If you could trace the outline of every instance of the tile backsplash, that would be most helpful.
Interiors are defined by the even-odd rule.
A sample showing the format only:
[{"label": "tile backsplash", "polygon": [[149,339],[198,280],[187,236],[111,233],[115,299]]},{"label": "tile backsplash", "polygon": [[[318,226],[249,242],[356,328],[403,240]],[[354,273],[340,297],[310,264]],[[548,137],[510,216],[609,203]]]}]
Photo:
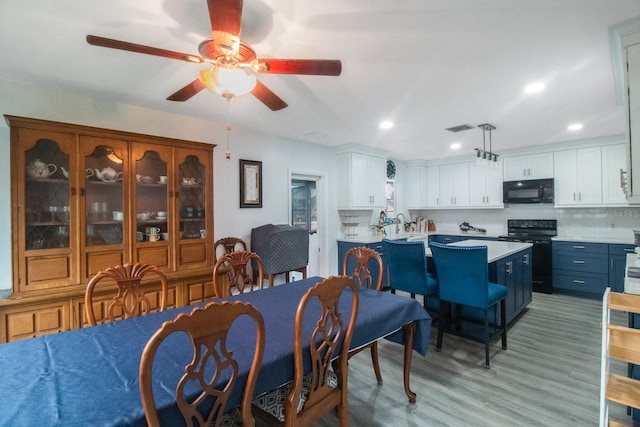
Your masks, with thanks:
[{"label": "tile backsplash", "polygon": [[[407,212],[403,212],[407,220],[423,217],[434,221],[437,232],[458,232],[459,224],[465,221],[475,227],[486,229],[488,234],[493,235],[505,234],[507,230],[507,219],[557,219],[559,236],[583,237],[588,238],[609,237],[633,240],[633,229],[640,229],[640,207],[574,208],[555,208],[551,205],[542,204],[520,205],[508,205],[503,209],[466,209],[434,210],[414,210]],[[377,223],[379,212],[365,211],[349,211],[340,213],[342,223],[357,223],[357,226],[341,226],[341,232],[343,236],[349,233],[354,233],[360,236],[368,236],[373,234],[368,225]],[[387,234],[393,234],[395,230],[395,225],[388,225]]]},{"label": "tile backsplash", "polygon": [[633,229],[640,229],[640,208],[621,207],[617,208],[555,208],[551,205],[541,204],[533,204],[531,205],[509,205],[502,209],[495,209],[481,210],[477,209],[461,210],[428,210],[411,212],[415,216],[424,216],[435,221],[438,231],[449,231],[458,229],[458,224],[465,221],[476,227],[487,229],[488,234],[499,234],[506,233],[507,219],[557,219],[558,235],[566,236],[599,237],[603,236],[633,239]]}]

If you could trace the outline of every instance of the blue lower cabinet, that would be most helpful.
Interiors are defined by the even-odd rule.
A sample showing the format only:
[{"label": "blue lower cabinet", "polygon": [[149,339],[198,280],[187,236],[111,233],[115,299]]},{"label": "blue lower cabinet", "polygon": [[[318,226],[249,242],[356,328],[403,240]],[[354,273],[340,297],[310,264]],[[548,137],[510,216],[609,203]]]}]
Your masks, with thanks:
[{"label": "blue lower cabinet", "polygon": [[506,302],[506,317],[508,324],[522,312],[527,305],[532,301],[532,250],[529,248],[490,264],[489,275],[489,280],[507,287],[508,292]]},{"label": "blue lower cabinet", "polygon": [[579,242],[555,241],[552,244],[552,264],[553,286],[555,291],[562,291],[587,297],[600,298],[609,283],[609,244],[603,243]]}]

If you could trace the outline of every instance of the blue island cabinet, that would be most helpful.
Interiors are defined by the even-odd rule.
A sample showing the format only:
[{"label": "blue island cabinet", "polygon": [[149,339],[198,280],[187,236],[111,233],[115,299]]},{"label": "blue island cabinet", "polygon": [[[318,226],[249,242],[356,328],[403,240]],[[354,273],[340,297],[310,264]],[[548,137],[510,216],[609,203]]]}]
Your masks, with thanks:
[{"label": "blue island cabinet", "polygon": [[489,265],[489,280],[507,287],[508,291],[506,303],[506,319],[508,323],[518,316],[532,300],[532,249],[529,248],[512,255],[502,258]]},{"label": "blue island cabinet", "polygon": [[[342,274],[343,261],[346,254],[351,248],[358,247],[366,247],[374,250],[378,252],[382,259],[385,271],[383,276],[382,289],[390,288],[389,281],[384,254],[384,250],[381,242],[364,243],[360,242],[338,241],[338,274]],[[352,258],[347,266],[349,276],[351,275],[355,268],[355,262]],[[378,268],[376,264],[371,263],[370,268],[371,274],[376,278],[378,273]]]}]

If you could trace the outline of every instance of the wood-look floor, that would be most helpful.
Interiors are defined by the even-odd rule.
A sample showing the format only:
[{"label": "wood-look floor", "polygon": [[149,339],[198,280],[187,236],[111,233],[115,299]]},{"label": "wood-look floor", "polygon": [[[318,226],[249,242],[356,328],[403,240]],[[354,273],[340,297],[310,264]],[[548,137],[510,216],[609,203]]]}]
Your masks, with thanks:
[{"label": "wood-look floor", "polygon": [[[349,409],[351,426],[421,426],[510,426],[598,426],[599,413],[600,350],[601,346],[601,301],[555,294],[551,295],[534,293],[533,301],[525,312],[508,330],[508,350],[502,350],[498,339],[492,347],[491,369],[484,368],[484,344],[445,334],[442,352],[435,352],[436,327],[432,328],[428,353],[425,358],[414,352],[410,387],[417,393],[417,404],[409,404],[403,389],[402,375],[403,347],[382,339],[379,346],[383,385],[377,386],[368,350],[351,359],[349,377]],[[611,418],[633,425],[624,407],[614,405],[610,410]],[[334,413],[329,413],[313,426],[338,426]],[[626,375],[626,364],[615,363],[612,370]],[[626,314],[614,317],[615,323],[626,324]]]}]

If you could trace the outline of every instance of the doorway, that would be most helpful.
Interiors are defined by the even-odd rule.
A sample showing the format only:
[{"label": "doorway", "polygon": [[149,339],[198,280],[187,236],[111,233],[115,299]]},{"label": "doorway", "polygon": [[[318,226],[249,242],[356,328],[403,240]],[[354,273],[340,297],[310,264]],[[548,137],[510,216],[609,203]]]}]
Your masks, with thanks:
[{"label": "doorway", "polygon": [[[290,190],[289,195],[289,224],[303,227],[309,232],[309,262],[307,268],[307,276],[324,275],[326,270],[326,257],[322,256],[326,242],[326,215],[324,215],[323,180],[321,175],[290,172],[289,177]],[[292,276],[297,279],[301,278],[301,274],[291,272]]]}]

